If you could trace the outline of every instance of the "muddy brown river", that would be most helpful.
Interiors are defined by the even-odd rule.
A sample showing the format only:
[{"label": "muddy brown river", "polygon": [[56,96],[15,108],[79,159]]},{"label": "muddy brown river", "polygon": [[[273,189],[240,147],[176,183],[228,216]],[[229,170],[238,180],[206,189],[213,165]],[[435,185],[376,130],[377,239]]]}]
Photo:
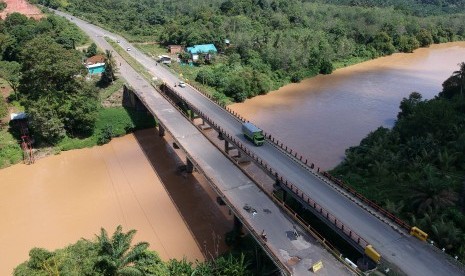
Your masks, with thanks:
[{"label": "muddy brown river", "polygon": [[150,129],[115,139],[105,146],[64,152],[38,160],[32,165],[19,164],[0,170],[0,215],[1,219],[0,236],[0,275],[11,275],[14,267],[27,259],[29,250],[34,247],[41,247],[51,250],[63,247],[82,238],[93,239],[103,226],[111,235],[120,223],[125,231],[136,228],[137,232],[134,241],[149,241],[151,249],[157,251],[163,260],[187,258],[191,262],[217,255],[225,250],[226,246],[223,241],[224,234],[232,229],[232,218],[225,208],[220,208],[216,202],[215,193],[208,188],[208,183],[198,174],[188,174],[180,172],[177,167],[183,162],[169,145],[171,141],[159,138],[156,130]]},{"label": "muddy brown river", "polygon": [[458,69],[458,63],[465,61],[465,41],[431,46],[425,49],[419,49],[412,54],[396,54],[337,70],[331,75],[319,76],[305,80],[300,83],[288,85],[266,95],[247,100],[243,103],[231,105],[232,109],[291,147],[323,169],[333,168],[343,159],[345,149],[354,145],[358,145],[362,138],[379,126],[392,127],[398,112],[400,101],[414,91],[418,91],[427,99],[434,97],[441,89],[442,82]]}]

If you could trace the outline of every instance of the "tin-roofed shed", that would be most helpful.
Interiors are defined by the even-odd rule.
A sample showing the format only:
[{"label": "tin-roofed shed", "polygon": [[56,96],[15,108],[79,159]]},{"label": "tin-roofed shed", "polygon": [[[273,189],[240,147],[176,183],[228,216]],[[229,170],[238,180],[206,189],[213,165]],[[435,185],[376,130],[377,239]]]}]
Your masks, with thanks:
[{"label": "tin-roofed shed", "polygon": [[210,53],[217,53],[217,50],[214,44],[204,44],[200,45],[195,45],[191,47],[187,47],[187,52],[188,52],[193,55],[197,54]]}]

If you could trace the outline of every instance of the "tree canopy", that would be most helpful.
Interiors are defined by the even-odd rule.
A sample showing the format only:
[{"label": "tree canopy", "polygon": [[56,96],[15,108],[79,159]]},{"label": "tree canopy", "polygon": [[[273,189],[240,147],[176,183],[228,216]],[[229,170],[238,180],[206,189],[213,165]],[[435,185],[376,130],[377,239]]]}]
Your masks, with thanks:
[{"label": "tree canopy", "polygon": [[[351,0],[343,1],[321,0],[204,0],[174,1],[128,0],[113,1],[69,0],[61,8],[125,35],[133,41],[159,41],[162,45],[177,44],[188,46],[195,44],[213,43],[225,57],[216,61],[210,66],[203,66],[197,77],[198,81],[214,87],[219,92],[237,101],[265,93],[284,84],[321,73],[328,74],[336,67],[397,52],[411,52],[420,46],[426,47],[431,44],[456,40],[465,36],[465,14],[457,12],[463,9],[462,1],[372,0]],[[45,5],[51,1],[37,0]],[[226,39],[230,41],[229,45],[225,44]]]},{"label": "tree canopy", "polygon": [[82,239],[62,249],[58,249],[52,252],[41,248],[34,248],[30,250],[28,260],[14,269],[14,276],[66,275],[80,275],[95,276],[99,275],[112,276],[137,275],[170,276],[189,276],[193,275],[206,276],[244,276],[251,275],[243,254],[238,257],[229,255],[205,262],[196,262],[195,267],[192,263],[185,260],[172,259],[166,262],[162,261],[156,252],[148,250],[149,243],[141,242],[133,245],[132,241],[136,233],[135,229],[124,233],[119,225],[110,237],[105,229],[101,228],[101,233],[93,240]]},{"label": "tree canopy", "polygon": [[38,139],[54,144],[65,136],[87,135],[92,132],[96,118],[96,114],[98,106],[98,96],[95,90],[83,78],[88,73],[82,62],[81,52],[74,50],[75,43],[83,43],[86,38],[77,28],[65,19],[51,15],[38,21],[26,17],[18,13],[11,13],[0,25],[0,76],[7,80],[29,115],[31,129]]}]

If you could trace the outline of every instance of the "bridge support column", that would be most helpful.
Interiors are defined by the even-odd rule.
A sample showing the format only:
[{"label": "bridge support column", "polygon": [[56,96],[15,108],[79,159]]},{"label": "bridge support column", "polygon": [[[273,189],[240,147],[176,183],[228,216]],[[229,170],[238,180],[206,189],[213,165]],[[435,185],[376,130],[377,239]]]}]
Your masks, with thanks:
[{"label": "bridge support column", "polygon": [[224,149],[227,154],[229,154],[229,143],[226,139],[224,142]]},{"label": "bridge support column", "polygon": [[282,192],[283,190],[283,202],[286,202],[288,196],[288,192],[287,191],[283,189]]},{"label": "bridge support column", "polygon": [[192,162],[189,158],[186,158],[186,172],[188,173],[192,173],[194,168],[194,166]]},{"label": "bridge support column", "polygon": [[222,131],[221,133],[220,131],[218,134],[218,139],[220,140],[224,140],[223,135]]},{"label": "bridge support column", "polygon": [[242,227],[243,225],[241,221],[236,217],[238,216],[234,216],[234,230],[238,232],[241,232],[242,231]]},{"label": "bridge support column", "polygon": [[161,137],[165,136],[165,130],[163,126],[161,125],[158,126],[159,136]]}]

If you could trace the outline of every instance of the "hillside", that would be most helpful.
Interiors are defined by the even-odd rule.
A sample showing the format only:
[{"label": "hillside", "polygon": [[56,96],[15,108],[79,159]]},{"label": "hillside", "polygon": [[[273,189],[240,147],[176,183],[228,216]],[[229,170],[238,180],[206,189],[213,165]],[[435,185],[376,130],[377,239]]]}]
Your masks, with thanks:
[{"label": "hillside", "polygon": [[465,87],[465,63],[462,63],[460,68],[448,79],[443,84],[443,91],[435,99],[423,100],[420,93],[415,92],[402,100],[396,124],[393,129],[380,127],[361,141],[360,145],[346,150],[345,160],[331,172],[344,180],[370,199],[383,204],[388,211],[400,216],[429,233],[431,239],[441,248],[445,248],[447,253],[458,256],[461,260],[465,260],[465,130],[465,100],[463,88]]},{"label": "hillside", "polygon": [[[38,2],[63,9],[123,34],[133,41],[157,41],[162,45],[179,44],[185,46],[196,44],[213,43],[222,54],[210,59],[201,59],[195,63],[190,79],[196,79],[197,82],[215,89],[215,97],[222,99],[228,97],[235,101],[242,101],[246,98],[265,93],[290,82],[297,82],[306,77],[331,73],[334,68],[398,52],[410,52],[419,47],[426,47],[433,43],[461,40],[465,37],[465,14],[440,11],[434,16],[417,16],[413,13],[404,11],[392,6],[369,7],[365,4],[355,5],[356,1],[350,1],[350,6],[330,4],[337,1],[270,0],[249,0],[231,1],[209,0],[205,1],[195,0],[184,1],[176,0],[166,2],[146,0],[103,0],[98,2],[89,0],[71,0],[61,2],[45,0],[38,0]],[[422,5],[418,6],[427,9],[430,5]],[[229,47],[225,42],[225,38],[230,41]],[[182,59],[187,61],[188,57],[182,56]],[[371,1],[378,4],[382,1]]]}]

